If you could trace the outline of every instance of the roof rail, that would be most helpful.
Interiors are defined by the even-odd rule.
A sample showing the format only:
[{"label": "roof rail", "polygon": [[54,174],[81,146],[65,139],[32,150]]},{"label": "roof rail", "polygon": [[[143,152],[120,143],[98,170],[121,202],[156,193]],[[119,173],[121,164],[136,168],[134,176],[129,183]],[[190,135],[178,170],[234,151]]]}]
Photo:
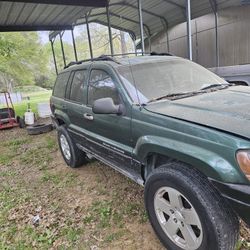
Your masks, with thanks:
[{"label": "roof rail", "polygon": [[85,62],[98,61],[112,61],[118,63],[118,62],[111,57],[106,55],[102,55],[96,58],[89,59],[85,59],[80,61],[71,62],[63,68],[65,69],[70,67],[74,65],[79,65]]},{"label": "roof rail", "polygon": [[164,52],[162,53],[155,52],[151,52],[150,55],[153,56],[175,56],[173,54]]},{"label": "roof rail", "polygon": [[[69,64],[64,67],[64,69],[68,68],[74,65],[79,65],[85,62],[103,61],[111,61],[116,63],[119,64],[119,62],[113,58],[115,57],[122,56],[137,55],[140,53],[125,53],[123,54],[106,55],[102,55],[98,57],[90,59],[86,59],[79,61],[74,62],[70,62]],[[173,56],[173,54],[167,53],[163,53],[152,52],[148,53],[145,53],[145,55],[156,56]]]}]

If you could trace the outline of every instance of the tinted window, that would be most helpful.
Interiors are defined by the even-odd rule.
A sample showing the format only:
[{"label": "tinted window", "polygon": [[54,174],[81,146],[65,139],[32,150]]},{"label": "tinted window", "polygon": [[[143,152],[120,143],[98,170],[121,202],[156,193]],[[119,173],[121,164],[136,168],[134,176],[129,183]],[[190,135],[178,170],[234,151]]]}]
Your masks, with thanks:
[{"label": "tinted window", "polygon": [[68,99],[78,102],[83,103],[83,94],[84,84],[86,83],[87,75],[87,70],[83,70],[79,71],[76,71],[74,74],[74,75],[71,87],[70,98]]},{"label": "tinted window", "polygon": [[65,91],[67,84],[69,78],[70,72],[64,72],[66,73],[62,73],[57,76],[57,78],[54,88],[53,95],[60,98],[64,98],[65,94]]},{"label": "tinted window", "polygon": [[89,83],[88,98],[88,105],[92,105],[95,100],[108,97],[112,98],[115,104],[119,104],[119,97],[115,84],[112,79],[105,71],[101,70],[93,70],[92,69]]}]

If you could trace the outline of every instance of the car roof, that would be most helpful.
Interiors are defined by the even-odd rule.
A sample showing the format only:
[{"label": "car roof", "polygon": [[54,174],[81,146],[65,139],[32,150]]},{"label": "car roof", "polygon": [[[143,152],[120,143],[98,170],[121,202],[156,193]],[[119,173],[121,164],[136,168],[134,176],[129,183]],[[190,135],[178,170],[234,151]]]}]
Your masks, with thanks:
[{"label": "car roof", "polygon": [[119,64],[116,66],[123,65],[131,65],[147,63],[152,62],[169,61],[177,58],[179,57],[171,56],[135,56],[137,57],[123,58],[118,59]]}]

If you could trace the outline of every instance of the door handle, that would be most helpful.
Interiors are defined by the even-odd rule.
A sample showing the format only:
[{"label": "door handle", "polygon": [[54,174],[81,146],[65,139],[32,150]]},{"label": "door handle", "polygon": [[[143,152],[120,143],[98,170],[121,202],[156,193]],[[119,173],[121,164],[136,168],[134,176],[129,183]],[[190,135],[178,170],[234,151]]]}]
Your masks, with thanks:
[{"label": "door handle", "polygon": [[94,120],[94,118],[91,114],[85,113],[84,116],[85,119],[92,121]]}]

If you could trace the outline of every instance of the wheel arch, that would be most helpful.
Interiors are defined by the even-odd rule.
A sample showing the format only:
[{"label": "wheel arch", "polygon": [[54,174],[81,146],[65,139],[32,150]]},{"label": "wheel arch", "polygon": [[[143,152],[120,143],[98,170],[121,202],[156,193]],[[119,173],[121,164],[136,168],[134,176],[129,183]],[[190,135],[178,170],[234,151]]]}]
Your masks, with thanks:
[{"label": "wheel arch", "polygon": [[199,146],[193,145],[179,141],[171,140],[173,139],[164,138],[153,136],[146,136],[139,139],[135,148],[134,152],[137,158],[142,162],[143,168],[142,170],[143,178],[153,169],[156,168],[165,163],[173,161],[178,161],[186,164],[195,168],[208,177],[219,181],[226,182],[243,182],[242,177],[240,173],[228,160],[223,158],[218,154],[210,150],[205,149]]},{"label": "wheel arch", "polygon": [[57,121],[58,126],[61,126],[66,124],[64,120],[60,118],[56,118],[56,123]]},{"label": "wheel arch", "polygon": [[53,116],[54,120],[55,121],[57,126],[68,125],[69,123],[69,119],[67,115],[63,112],[59,110],[57,110],[56,112],[55,110],[54,117]]}]

